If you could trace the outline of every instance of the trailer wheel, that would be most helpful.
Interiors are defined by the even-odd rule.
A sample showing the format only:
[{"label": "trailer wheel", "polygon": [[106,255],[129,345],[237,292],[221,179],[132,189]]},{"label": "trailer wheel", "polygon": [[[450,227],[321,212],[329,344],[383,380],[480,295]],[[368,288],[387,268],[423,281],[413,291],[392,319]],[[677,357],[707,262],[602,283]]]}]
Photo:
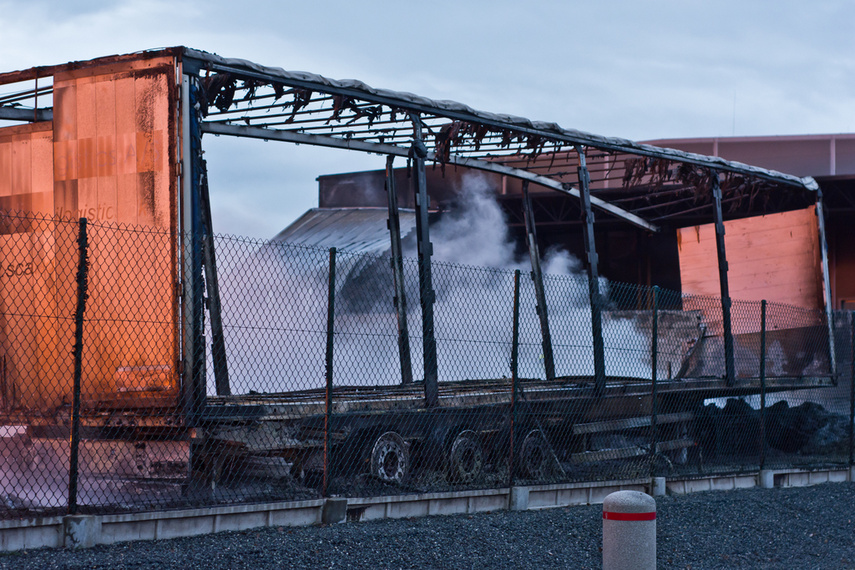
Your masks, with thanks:
[{"label": "trailer wheel", "polygon": [[398,484],[402,483],[408,474],[410,464],[408,446],[400,435],[390,431],[379,436],[373,446],[370,459],[370,474],[384,482]]},{"label": "trailer wheel", "polygon": [[448,460],[448,480],[466,483],[474,481],[482,472],[484,460],[482,448],[477,434],[469,429],[459,433],[454,440],[449,451]]},{"label": "trailer wheel", "polygon": [[521,466],[524,476],[533,479],[542,479],[550,474],[552,463],[551,453],[548,443],[544,434],[540,429],[530,430],[524,439],[520,451]]}]

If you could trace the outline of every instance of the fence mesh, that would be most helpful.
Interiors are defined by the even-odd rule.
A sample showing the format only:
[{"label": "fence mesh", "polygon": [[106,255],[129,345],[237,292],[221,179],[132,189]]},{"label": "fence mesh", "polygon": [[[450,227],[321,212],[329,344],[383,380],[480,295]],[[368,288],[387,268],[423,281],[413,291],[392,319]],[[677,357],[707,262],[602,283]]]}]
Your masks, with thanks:
[{"label": "fence mesh", "polygon": [[[0,454],[0,517],[69,512],[106,512],[319,497],[323,495],[360,496],[531,484],[739,472],[767,468],[844,466],[852,463],[852,317],[772,303],[721,300],[602,280],[592,287],[585,275],[544,275],[542,285],[529,272],[433,263],[431,289],[426,288],[417,260],[403,259],[398,269],[389,257],[222,236],[211,241],[182,239],[170,231],[89,223],[84,232],[80,222],[5,214],[0,217]],[[191,268],[183,265],[196,251],[217,256],[216,288],[206,260],[203,284],[188,290]],[[206,347],[198,365],[184,355],[191,340]]]}]

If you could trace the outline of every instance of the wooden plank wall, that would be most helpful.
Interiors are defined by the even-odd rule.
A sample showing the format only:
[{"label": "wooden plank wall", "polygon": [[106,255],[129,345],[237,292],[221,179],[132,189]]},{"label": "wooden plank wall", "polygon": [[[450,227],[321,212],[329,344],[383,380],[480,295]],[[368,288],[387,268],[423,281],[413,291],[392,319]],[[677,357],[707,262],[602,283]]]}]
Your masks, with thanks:
[{"label": "wooden plank wall", "polygon": [[[762,300],[813,309],[823,309],[818,227],[815,209],[812,205],[807,209],[725,222],[725,244],[729,270],[728,275],[731,298],[735,300],[757,301]],[[678,244],[682,290],[684,294],[720,297],[720,292],[714,223],[678,229]],[[753,303],[750,311],[756,312]]]}]

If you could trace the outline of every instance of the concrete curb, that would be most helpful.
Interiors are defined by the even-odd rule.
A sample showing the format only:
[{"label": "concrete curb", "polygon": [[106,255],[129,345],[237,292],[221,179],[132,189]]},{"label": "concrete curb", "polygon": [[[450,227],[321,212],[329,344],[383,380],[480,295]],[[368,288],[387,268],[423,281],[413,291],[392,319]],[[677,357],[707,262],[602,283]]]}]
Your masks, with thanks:
[{"label": "concrete curb", "polygon": [[[632,480],[591,482],[363,498],[336,498],[124,514],[39,517],[0,521],[0,552],[47,547],[85,548],[95,545],[141,540],[159,540],[272,526],[298,526],[407,517],[475,513],[509,509],[518,510],[551,508],[602,503],[610,493],[625,490],[647,492],[652,486],[661,489],[661,482],[645,478]],[[855,481],[855,469],[843,468],[835,470],[812,471],[774,470],[734,475],[715,475],[663,481],[668,494],[684,494],[712,490],[726,490],[761,486],[761,477],[779,487],[798,487],[830,482]]]}]

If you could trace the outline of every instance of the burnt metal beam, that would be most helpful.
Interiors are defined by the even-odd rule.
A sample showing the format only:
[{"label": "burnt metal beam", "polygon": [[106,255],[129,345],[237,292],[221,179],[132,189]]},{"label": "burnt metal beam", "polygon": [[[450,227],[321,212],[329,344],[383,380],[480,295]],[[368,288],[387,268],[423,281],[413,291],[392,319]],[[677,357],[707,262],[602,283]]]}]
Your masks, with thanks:
[{"label": "burnt metal beam", "polygon": [[593,346],[594,370],[594,391],[597,396],[601,396],[605,393],[606,379],[602,316],[602,302],[599,287],[598,264],[598,255],[596,251],[594,228],[594,216],[591,203],[589,175],[587,169],[584,150],[581,146],[577,146],[576,150],[579,157],[579,166],[577,170],[581,199],[584,241],[587,253],[588,263],[589,296],[591,311],[591,322]]},{"label": "burnt metal beam", "polygon": [[317,75],[286,71],[279,68],[264,67],[241,60],[229,59],[184,47],[183,61],[202,69],[233,74],[239,78],[256,79],[264,82],[308,89],[314,92],[344,96],[408,111],[412,114],[424,114],[486,126],[501,131],[510,131],[560,143],[659,159],[670,160],[728,172],[733,172],[809,190],[816,190],[816,182],[811,178],[802,178],[726,160],[682,151],[638,143],[624,139],[600,136],[575,130],[561,129],[558,125],[518,120],[506,120],[506,116],[475,111],[463,105],[442,105],[427,98],[408,96],[392,91],[370,88],[363,84],[331,80]]},{"label": "burnt metal beam", "polygon": [[828,251],[823,194],[822,189],[818,188],[816,195],[816,207],[815,212],[817,217],[820,246],[823,287],[826,319],[828,331],[829,359],[832,374],[836,382],[837,376],[837,368],[835,344],[835,336],[833,318],[833,305],[831,283],[829,272]]},{"label": "burnt metal beam", "polygon": [[555,380],[555,370],[545,291],[540,263],[540,257],[536,234],[536,229],[532,205],[528,189],[529,181],[523,181],[522,186],[524,215],[526,231],[526,237],[531,266],[531,278],[534,283],[536,298],[536,311],[540,321],[544,366],[547,380]]},{"label": "burnt metal beam", "polygon": [[203,321],[204,282],[202,276],[202,227],[199,183],[200,185],[201,137],[200,122],[195,107],[198,95],[198,78],[185,75],[183,79],[181,101],[182,121],[181,236],[182,279],[181,284],[182,368],[181,375],[182,403],[189,427],[197,425],[206,404],[204,328]]},{"label": "burnt metal beam", "polygon": [[[204,133],[287,142],[404,157],[409,157],[411,149],[389,144],[375,143],[357,140],[256,127],[215,122],[204,122],[202,126]],[[500,174],[534,183],[576,198],[580,197],[579,190],[561,182],[520,169],[495,162],[451,155],[446,163]],[[660,228],[641,217],[592,195],[590,201],[593,206],[631,224],[651,232],[658,232]],[[435,153],[428,150],[424,159],[433,161],[437,160]]]},{"label": "burnt metal beam", "polygon": [[398,199],[393,166],[394,156],[388,156],[386,163],[386,187],[388,206],[388,216],[387,226],[390,232],[391,250],[391,265],[393,278],[394,296],[393,301],[396,311],[398,330],[398,345],[402,384],[410,384],[413,380],[407,316],[407,306],[404,282],[403,259]]},{"label": "burnt metal beam", "polygon": [[414,113],[410,116],[413,126],[412,158],[414,165],[413,189],[415,198],[420,300],[422,315],[424,381],[425,405],[429,408],[438,406],[438,377],[437,350],[434,327],[434,316],[433,309],[435,292],[432,287],[431,266],[432,245],[430,241],[428,213],[429,203],[427,188],[425,166],[426,148],[423,141],[421,117]]},{"label": "burnt metal beam", "polygon": [[53,109],[30,109],[18,107],[0,106],[0,120],[35,122],[50,121],[53,119]]},{"label": "burnt metal beam", "polygon": [[735,380],[734,343],[732,331],[731,310],[732,303],[729,292],[728,273],[728,264],[726,259],[725,236],[725,229],[723,221],[722,204],[722,194],[717,171],[711,171],[710,182],[714,201],[715,231],[720,287],[725,357],[725,376],[727,385],[732,386]]},{"label": "burnt metal beam", "polygon": [[198,187],[203,229],[202,243],[203,259],[207,297],[207,305],[211,321],[212,347],[212,359],[214,371],[216,392],[218,396],[227,396],[231,394],[224,335],[215,248],[206,161],[201,159],[200,183]]}]

